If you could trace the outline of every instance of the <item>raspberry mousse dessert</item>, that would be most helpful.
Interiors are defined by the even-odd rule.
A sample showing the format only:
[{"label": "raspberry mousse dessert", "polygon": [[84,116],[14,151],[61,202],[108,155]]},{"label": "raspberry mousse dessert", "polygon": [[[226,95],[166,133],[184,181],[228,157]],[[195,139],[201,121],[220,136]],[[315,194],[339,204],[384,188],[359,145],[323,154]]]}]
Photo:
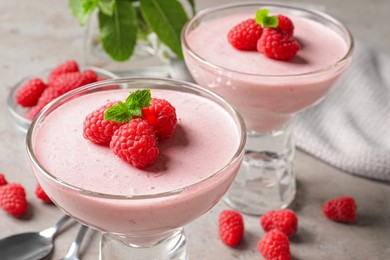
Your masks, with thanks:
[{"label": "raspberry mousse dessert", "polygon": [[225,199],[230,206],[243,212],[259,215],[269,210],[287,207],[295,197],[295,179],[293,171],[294,144],[292,134],[291,123],[297,113],[319,102],[327,94],[334,84],[349,66],[353,50],[353,39],[348,29],[341,22],[326,14],[286,4],[268,3],[239,3],[211,8],[201,11],[188,22],[182,33],[182,44],[185,61],[190,72],[198,84],[223,96],[235,106],[242,114],[248,130],[248,139],[245,159],[239,174]]},{"label": "raspberry mousse dessert", "polygon": [[242,161],[246,139],[246,130],[242,118],[223,98],[194,84],[166,79],[142,78],[125,78],[95,83],[68,93],[44,109],[31,126],[27,137],[28,151],[33,171],[43,189],[55,204],[78,221],[103,232],[101,247],[101,259],[124,259],[128,256],[145,259],[186,259],[185,236],[182,227],[206,212],[218,202],[225,193],[235,177]]}]

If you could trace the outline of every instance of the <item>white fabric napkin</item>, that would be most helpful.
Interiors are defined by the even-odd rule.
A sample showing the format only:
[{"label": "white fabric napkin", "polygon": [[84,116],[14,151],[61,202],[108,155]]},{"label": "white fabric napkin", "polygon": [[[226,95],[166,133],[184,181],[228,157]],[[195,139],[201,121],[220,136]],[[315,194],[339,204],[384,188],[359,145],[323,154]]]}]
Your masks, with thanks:
[{"label": "white fabric napkin", "polygon": [[294,131],[297,147],[334,166],[349,173],[378,180],[390,182],[390,58],[357,42],[351,66],[344,76],[334,87],[329,94],[321,103],[298,114],[294,123]]}]

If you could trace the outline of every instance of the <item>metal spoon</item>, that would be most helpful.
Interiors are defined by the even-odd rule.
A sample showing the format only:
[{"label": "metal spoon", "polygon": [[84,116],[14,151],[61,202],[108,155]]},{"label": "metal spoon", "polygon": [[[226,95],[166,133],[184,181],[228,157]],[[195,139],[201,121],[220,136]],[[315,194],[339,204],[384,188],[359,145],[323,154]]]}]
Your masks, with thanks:
[{"label": "metal spoon", "polygon": [[39,260],[44,258],[50,254],[54,246],[54,237],[58,231],[67,221],[70,217],[66,215],[55,224],[51,227],[40,232],[34,232],[22,233],[14,235],[4,238],[0,240],[0,251],[1,259],[14,260]]},{"label": "metal spoon", "polygon": [[75,239],[71,245],[71,246],[66,256],[60,260],[80,260],[80,258],[78,256],[78,251],[88,228],[87,226],[83,225],[82,224],[77,234]]}]

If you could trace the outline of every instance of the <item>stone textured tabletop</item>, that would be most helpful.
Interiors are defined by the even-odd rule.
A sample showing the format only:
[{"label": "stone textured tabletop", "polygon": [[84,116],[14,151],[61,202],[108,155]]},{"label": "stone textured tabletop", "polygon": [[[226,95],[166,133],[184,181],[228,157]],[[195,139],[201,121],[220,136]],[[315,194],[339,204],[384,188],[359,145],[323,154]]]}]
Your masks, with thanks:
[{"label": "stone textured tabletop", "polygon": [[[22,219],[12,218],[0,209],[0,238],[16,233],[30,231],[40,231],[54,224],[63,214],[53,205],[46,205],[37,200],[34,194],[36,183],[28,164],[25,145],[25,135],[17,131],[7,110],[6,98],[11,87],[23,77],[53,66],[67,59],[82,60],[83,44],[83,30],[71,16],[67,6],[69,1],[63,0],[52,1],[48,0],[32,1],[23,0],[13,1],[1,0],[0,5],[0,120],[0,171],[6,175],[9,182],[19,182],[26,188],[29,207],[27,214]],[[295,171],[297,175],[298,187],[297,197],[291,208],[298,213],[299,221],[298,234],[292,239],[291,248],[293,259],[332,259],[336,260],[353,259],[389,259],[390,251],[390,185],[353,176],[336,169],[299,150],[296,157]],[[186,227],[189,259],[262,259],[256,249],[257,243],[264,233],[259,226],[259,217],[244,216],[246,231],[243,243],[236,249],[227,248],[219,241],[216,222],[219,212],[228,207],[221,202],[209,212]],[[309,4],[319,7],[342,20],[349,26],[356,38],[390,56],[390,28],[386,14],[390,9],[390,1],[384,0],[367,1],[361,0],[330,1],[311,0]],[[340,195],[349,195],[356,198],[359,209],[359,218],[355,225],[344,225],[328,221],[322,215],[321,206],[324,201]],[[66,254],[78,228],[76,224],[68,224],[55,241],[55,249],[52,259],[58,259]],[[99,236],[97,232],[89,232],[81,250],[83,260],[98,259],[98,246]],[[197,0],[199,10],[208,6],[237,1],[215,0]],[[301,3],[305,1],[293,1]]]}]

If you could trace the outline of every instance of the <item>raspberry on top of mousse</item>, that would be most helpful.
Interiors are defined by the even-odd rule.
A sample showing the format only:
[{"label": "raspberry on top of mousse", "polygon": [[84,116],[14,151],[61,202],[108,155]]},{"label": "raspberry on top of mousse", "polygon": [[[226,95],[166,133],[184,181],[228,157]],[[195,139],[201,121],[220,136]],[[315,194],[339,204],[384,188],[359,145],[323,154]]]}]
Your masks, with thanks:
[{"label": "raspberry on top of mousse", "polygon": [[290,18],[280,14],[276,16],[269,16],[269,11],[266,9],[261,9],[256,12],[256,19],[248,19],[234,26],[229,32],[227,36],[229,42],[235,49],[246,51],[257,51],[272,59],[281,60],[290,60],[296,55],[300,48],[299,44],[293,35],[294,31],[294,25]]},{"label": "raspberry on top of mousse", "polygon": [[162,99],[152,98],[150,90],[137,90],[131,93],[124,102],[112,102],[104,105],[86,116],[83,126],[83,136],[91,142],[102,145],[107,145],[112,149],[113,153],[123,160],[138,168],[144,168],[155,162],[159,154],[158,144],[158,140],[168,139],[172,136],[177,124],[176,109],[166,100]]}]

